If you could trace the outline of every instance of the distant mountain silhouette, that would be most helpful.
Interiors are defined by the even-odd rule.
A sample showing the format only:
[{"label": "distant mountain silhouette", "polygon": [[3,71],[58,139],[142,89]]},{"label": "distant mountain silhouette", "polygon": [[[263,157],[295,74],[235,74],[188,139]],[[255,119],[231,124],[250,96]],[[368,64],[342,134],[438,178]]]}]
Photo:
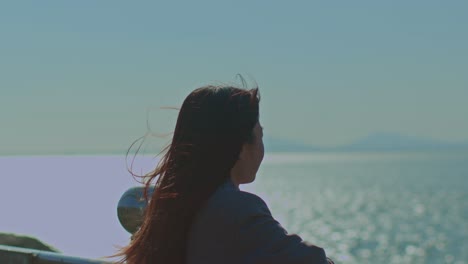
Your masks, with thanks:
[{"label": "distant mountain silhouette", "polygon": [[412,151],[445,150],[468,149],[468,143],[454,142],[447,142],[422,138],[406,136],[395,133],[373,133],[362,139],[351,144],[339,147],[338,149],[348,151]]},{"label": "distant mountain silhouette", "polygon": [[443,150],[468,150],[468,142],[449,142],[406,136],[396,133],[384,133],[374,133],[353,143],[336,147],[321,147],[313,146],[295,141],[268,137],[264,138],[265,150],[271,152],[306,152],[335,151],[420,151]]}]

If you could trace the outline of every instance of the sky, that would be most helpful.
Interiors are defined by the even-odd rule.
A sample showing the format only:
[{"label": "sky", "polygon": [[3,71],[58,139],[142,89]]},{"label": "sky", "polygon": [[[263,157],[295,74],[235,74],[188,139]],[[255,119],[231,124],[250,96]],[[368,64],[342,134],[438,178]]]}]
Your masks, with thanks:
[{"label": "sky", "polygon": [[0,5],[0,155],[20,155],[58,153],[102,153],[126,150],[133,141],[147,132],[146,120],[150,121],[153,132],[162,133],[172,131],[177,112],[173,110],[157,110],[165,106],[179,106],[190,91],[202,85],[234,82],[237,73],[257,81],[261,95],[261,120],[266,135],[321,146],[334,146],[350,143],[375,132],[388,132],[452,142],[468,142],[468,63],[468,1],[244,1],[57,1],[2,1]]}]

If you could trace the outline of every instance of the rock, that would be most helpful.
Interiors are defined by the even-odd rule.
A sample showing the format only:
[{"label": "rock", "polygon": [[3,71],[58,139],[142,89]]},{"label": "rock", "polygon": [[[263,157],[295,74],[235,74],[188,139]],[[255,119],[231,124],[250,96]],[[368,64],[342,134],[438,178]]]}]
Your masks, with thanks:
[{"label": "rock", "polygon": [[20,235],[9,233],[0,233],[0,245],[14,246],[17,247],[33,249],[46,251],[55,252],[59,253],[60,251],[49,245],[33,237]]}]

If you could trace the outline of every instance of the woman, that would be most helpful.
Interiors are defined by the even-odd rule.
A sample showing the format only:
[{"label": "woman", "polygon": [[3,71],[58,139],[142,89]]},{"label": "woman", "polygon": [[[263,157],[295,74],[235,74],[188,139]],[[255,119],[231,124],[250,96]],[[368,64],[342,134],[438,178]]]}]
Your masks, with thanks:
[{"label": "woman", "polygon": [[121,263],[135,264],[158,263],[168,264],[271,263],[328,263],[323,249],[306,243],[296,235],[290,235],[273,219],[267,206],[262,199],[255,195],[239,190],[239,184],[250,183],[254,180],[264,154],[262,127],[259,122],[259,98],[258,89],[245,90],[233,87],[206,86],[195,90],[185,99],[179,113],[172,141],[154,172],[148,175],[147,189],[151,180],[156,180],[155,188],[145,213],[143,224],[129,245],[120,252]]}]

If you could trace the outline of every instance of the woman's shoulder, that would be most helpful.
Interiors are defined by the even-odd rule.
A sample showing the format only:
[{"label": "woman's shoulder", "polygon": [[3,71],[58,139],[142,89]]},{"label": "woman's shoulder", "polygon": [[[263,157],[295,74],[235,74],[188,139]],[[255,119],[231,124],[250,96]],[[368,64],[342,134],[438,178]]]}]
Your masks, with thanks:
[{"label": "woman's shoulder", "polygon": [[241,218],[252,215],[261,214],[265,214],[270,215],[270,212],[264,200],[260,197],[252,193],[239,190],[236,186],[229,186],[228,182],[226,186],[221,186],[209,200],[205,209],[205,213],[210,213],[218,214],[219,217],[226,218],[232,220],[238,220]]},{"label": "woman's shoulder", "polygon": [[[219,188],[210,199],[206,206],[201,212],[192,231],[191,249],[196,252],[194,245],[203,245],[210,244],[210,248],[215,247],[220,247],[220,252],[230,252],[231,256],[241,259],[257,260],[263,263],[327,263],[325,251],[321,248],[305,242],[297,235],[288,233],[272,216],[264,200],[255,194],[243,191],[232,185],[228,184]],[[243,263],[241,260],[235,263]]]}]

